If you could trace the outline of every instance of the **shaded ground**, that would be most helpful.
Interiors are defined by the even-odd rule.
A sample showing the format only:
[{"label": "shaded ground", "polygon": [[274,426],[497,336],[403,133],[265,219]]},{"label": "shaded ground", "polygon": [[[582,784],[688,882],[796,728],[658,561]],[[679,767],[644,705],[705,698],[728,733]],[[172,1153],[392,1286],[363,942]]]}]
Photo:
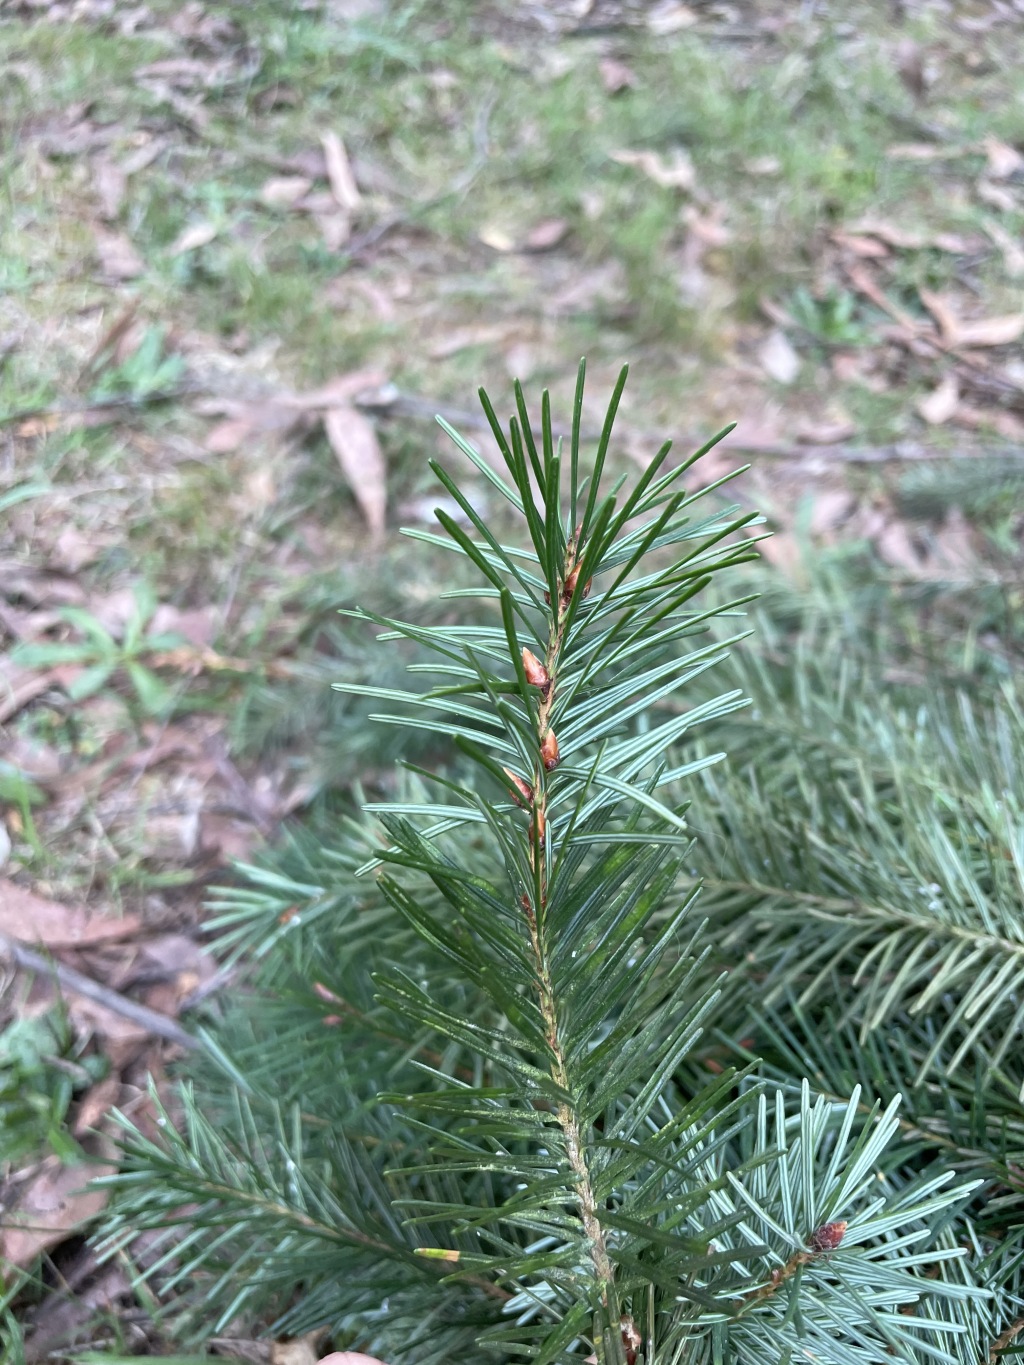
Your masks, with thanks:
[{"label": "shaded ground", "polygon": [[[0,16],[0,148],[6,193],[0,236],[0,776],[0,932],[46,946],[110,991],[171,1016],[203,995],[213,970],[196,946],[209,879],[373,765],[386,762],[326,683],[364,664],[334,615],[339,605],[432,597],[447,567],[401,545],[395,528],[429,521],[436,498],[426,459],[450,446],[428,419],[438,409],[465,427],[479,382],[505,404],[512,377],[552,390],[556,410],[567,415],[578,354],[587,353],[596,412],[624,358],[633,364],[616,460],[647,456],[667,434],[695,444],[729,420],[740,424],[707,474],[753,459],[740,491],[781,529],[768,555],[795,572],[801,537],[865,544],[894,575],[954,586],[982,579],[1004,587],[1007,613],[1019,606],[1024,360],[1024,7],[1020,4],[591,4],[402,6],[358,0],[306,5],[25,1]],[[64,1196],[80,1183],[69,1161],[106,1150],[88,1131],[112,1101],[144,1110],[145,1074],[164,1065],[151,1028],[71,994],[65,1015],[52,989],[12,971],[0,1044],[0,1199],[44,1231],[3,1244],[6,1260],[27,1271],[93,1211]],[[74,1242],[46,1270],[47,1284],[103,1284]],[[124,1307],[94,1340],[133,1343]],[[94,1303],[121,1302],[124,1266]]]}]

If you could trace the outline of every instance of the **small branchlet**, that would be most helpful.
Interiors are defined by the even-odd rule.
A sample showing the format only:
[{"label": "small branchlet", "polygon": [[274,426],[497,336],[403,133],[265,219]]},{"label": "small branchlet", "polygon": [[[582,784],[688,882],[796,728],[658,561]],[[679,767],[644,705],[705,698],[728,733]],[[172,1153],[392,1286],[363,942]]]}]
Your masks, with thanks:
[{"label": "small branchlet", "polygon": [[846,1220],[838,1220],[820,1225],[810,1236],[807,1243],[808,1249],[794,1253],[783,1266],[774,1268],[771,1272],[768,1283],[745,1295],[739,1301],[740,1312],[770,1297],[803,1266],[828,1255],[840,1246],[848,1226]]}]

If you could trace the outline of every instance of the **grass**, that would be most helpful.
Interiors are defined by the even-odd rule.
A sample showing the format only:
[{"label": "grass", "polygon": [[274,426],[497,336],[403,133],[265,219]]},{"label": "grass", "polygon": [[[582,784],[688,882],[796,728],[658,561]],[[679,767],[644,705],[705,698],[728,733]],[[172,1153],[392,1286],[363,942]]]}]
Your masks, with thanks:
[{"label": "grass", "polygon": [[[1024,192],[1011,180],[1002,211],[977,197],[988,136],[1024,145],[1024,34],[1018,26],[973,35],[928,12],[895,28],[886,7],[857,2],[835,20],[804,6],[783,25],[724,37],[719,22],[658,38],[640,26],[547,40],[526,16],[464,0],[370,4],[359,20],[271,0],[190,7],[154,0],[136,32],[119,32],[119,15],[65,22],[25,8],[0,19],[0,243],[0,417],[116,395],[135,399],[94,426],[75,413],[31,414],[0,425],[0,557],[35,566],[50,588],[77,585],[89,612],[128,587],[182,609],[214,607],[216,650],[248,661],[245,673],[159,674],[161,689],[146,690],[146,657],[117,642],[97,694],[76,701],[48,692],[12,719],[7,734],[54,749],[76,773],[101,759],[112,735],[143,737],[198,710],[224,717],[236,760],[301,775],[311,809],[330,819],[338,791],[393,761],[355,703],[328,691],[331,678],[364,676],[373,665],[361,637],[338,623],[335,607],[361,600],[398,613],[452,582],[449,560],[414,554],[393,533],[371,548],[334,454],[320,431],[259,433],[228,455],[204,447],[211,420],[195,394],[153,401],[179,383],[248,394],[316,386],[346,372],[375,368],[402,389],[465,407],[480,382],[505,403],[512,374],[552,389],[555,411],[569,411],[577,355],[587,353],[596,404],[626,357],[635,364],[622,415],[639,445],[661,429],[698,437],[736,417],[753,426],[767,413],[783,438],[828,404],[850,416],[860,445],[927,440],[955,451],[971,438],[949,428],[925,432],[913,404],[936,383],[941,367],[929,361],[878,385],[836,375],[836,355],[876,356],[889,320],[857,294],[836,264],[830,233],[868,216],[923,234],[978,234],[984,249],[965,256],[927,246],[893,253],[885,287],[903,309],[924,318],[918,290],[958,293],[981,316],[1019,310],[1020,287],[984,234],[993,219],[1018,240],[1024,231]],[[63,895],[135,909],[195,889],[192,872],[146,849],[144,824],[163,793],[140,782],[133,819],[111,822],[94,794],[69,814],[17,770],[0,770],[13,861],[6,867]],[[893,507],[937,536],[952,507],[974,518],[997,565],[1019,564],[1019,482],[1001,466],[980,480],[947,470],[909,470],[893,483],[869,468],[850,476],[860,506]],[[314,214],[267,206],[261,191],[270,177],[304,174],[328,131],[343,137],[366,202],[353,234],[393,216],[397,225],[361,252],[329,248]],[[434,498],[427,460],[441,447],[428,426],[403,418],[379,423],[394,527]],[[761,372],[756,351],[770,329],[765,300],[788,309],[802,370],[792,385],[776,385]],[[916,39],[938,73],[926,97],[915,100],[897,74],[896,43]],[[806,489],[772,466],[744,494],[767,502],[784,525]],[[672,187],[613,157],[624,149],[693,162],[693,186]],[[97,234],[127,238],[142,263],[139,275],[111,281],[97,254]],[[893,159],[892,144],[927,141],[937,125],[950,156],[938,162]],[[124,352],[96,359],[98,344],[130,306],[138,321]],[[101,219],[96,179],[112,166],[125,172],[122,198]],[[79,569],[61,569],[58,546],[69,530],[94,551]],[[601,63],[610,57],[629,66],[634,84],[617,95],[605,90]],[[80,650],[90,644],[80,618],[50,627],[46,638]],[[985,630],[1008,635],[1005,596],[993,586]],[[555,245],[528,250],[530,233],[558,219]],[[182,232],[208,224],[210,241],[178,252]],[[709,232],[695,267],[689,252],[694,221]]]},{"label": "grass", "polygon": [[[275,562],[314,540],[313,564],[343,564],[361,553],[362,530],[330,449],[319,435],[284,444],[272,434],[226,457],[202,451],[206,423],[189,399],[148,407],[147,393],[218,371],[263,385],[316,385],[350,369],[377,368],[403,388],[462,403],[480,380],[500,392],[512,367],[567,401],[574,355],[585,349],[599,389],[625,353],[639,363],[628,400],[647,428],[686,426],[696,433],[743,414],[750,394],[778,412],[781,429],[820,408],[823,387],[869,445],[921,434],[913,404],[936,380],[927,370],[880,391],[834,377],[836,350],[872,351],[887,319],[823,270],[829,232],[866,214],[927,233],[976,231],[990,212],[972,193],[985,161],[980,138],[1021,136],[1018,31],[981,41],[983,65],[967,66],[977,42],[925,15],[898,33],[876,6],[862,5],[840,23],[810,17],[734,42],[685,31],[664,39],[637,28],[543,43],[531,26],[479,5],[387,4],[350,23],[269,2],[209,6],[184,23],[171,3],[154,7],[155,21],[126,36],[113,24],[13,18],[0,25],[0,58],[17,73],[0,94],[5,199],[0,326],[25,338],[0,370],[0,402],[7,411],[66,397],[134,393],[138,406],[95,428],[42,423],[11,435],[6,480],[43,479],[53,487],[31,524],[43,553],[65,523],[102,544],[84,579],[93,593],[142,577],[158,597],[184,607],[220,601],[228,607],[220,645],[226,652],[277,647],[262,625],[285,599],[303,614]],[[266,206],[260,192],[268,177],[300,170],[328,130],[343,135],[370,207],[354,230],[389,212],[402,222],[365,256],[327,249],[314,216]],[[383,429],[393,505],[425,493],[434,438],[418,425]],[[954,288],[961,265],[955,254],[926,248],[896,254],[888,287],[899,306],[921,313],[917,290]],[[788,388],[756,379],[756,345],[769,326],[760,310],[766,297],[790,309],[803,370]],[[924,43],[942,78],[922,106],[901,84],[892,49],[900,36]],[[153,143],[153,160],[129,174],[114,221],[98,224],[93,174]],[[93,252],[96,229],[130,237],[143,273],[118,285],[104,281]],[[694,186],[682,192],[612,158],[623,149],[692,159]],[[886,156],[918,124],[941,124],[957,155],[939,165]],[[1008,311],[1017,297],[996,252],[969,267],[981,310]],[[129,303],[140,317],[136,349],[106,365],[88,364],[99,338]],[[690,214],[722,225],[705,252],[696,293],[680,287]],[[548,220],[564,220],[564,235],[550,251],[509,250]],[[610,56],[629,65],[634,84],[616,96],[604,90],[600,62]],[[174,255],[183,230],[209,224],[211,240]],[[180,84],[144,74],[173,59],[185,64]],[[1024,221],[1015,210],[1004,219],[1010,233]],[[29,548],[13,521],[8,541]]]}]

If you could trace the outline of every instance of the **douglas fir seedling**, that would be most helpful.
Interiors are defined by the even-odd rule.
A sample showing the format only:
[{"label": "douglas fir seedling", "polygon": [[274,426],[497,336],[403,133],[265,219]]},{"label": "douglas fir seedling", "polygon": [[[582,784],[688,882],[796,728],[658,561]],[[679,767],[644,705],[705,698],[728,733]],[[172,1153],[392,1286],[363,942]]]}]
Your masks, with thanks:
[{"label": "douglas fir seedling", "polygon": [[[884,1106],[761,1084],[752,1071],[694,1063],[706,1021],[729,1002],[730,983],[709,970],[687,865],[692,778],[723,757],[695,749],[690,735],[744,705],[739,691],[693,698],[698,680],[741,636],[725,628],[741,604],[703,590],[751,556],[750,516],[722,506],[718,485],[693,491],[701,453],[673,466],[667,444],[634,481],[606,479],[622,372],[593,453],[582,448],[583,366],[566,444],[556,439],[547,394],[535,428],[518,385],[515,414],[505,429],[482,394],[498,457],[493,461],[446,427],[470,467],[503,501],[514,529],[493,526],[447,466],[431,466],[461,516],[438,510],[439,533],[412,533],[458,556],[477,582],[453,590],[450,615],[430,625],[355,613],[382,629],[381,659],[400,648],[424,686],[352,685],[383,704],[379,722],[431,733],[436,762],[411,770],[393,799],[370,804],[318,861],[294,845],[304,875],[251,869],[251,886],[221,896],[219,924],[230,944],[280,945],[255,1041],[236,1035],[232,1075],[245,1081],[202,1110],[186,1092],[181,1132],[169,1125],[158,1143],[130,1129],[109,1245],[160,1226],[175,1268],[169,1285],[195,1336],[222,1334],[239,1314],[262,1314],[279,1335],[328,1328],[336,1341],[405,1365],[495,1360],[640,1365],[829,1361],[834,1365],[979,1359],[960,1352],[1003,1322],[1003,1304],[975,1287],[965,1250],[946,1221],[967,1188],[940,1162],[911,1173],[895,1152],[898,1098]],[[757,959],[756,925],[741,950]]]}]

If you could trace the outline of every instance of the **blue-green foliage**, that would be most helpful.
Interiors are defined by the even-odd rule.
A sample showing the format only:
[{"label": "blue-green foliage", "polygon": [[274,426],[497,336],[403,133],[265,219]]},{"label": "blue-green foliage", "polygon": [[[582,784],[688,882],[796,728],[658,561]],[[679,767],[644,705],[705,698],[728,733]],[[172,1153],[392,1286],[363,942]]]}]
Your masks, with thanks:
[{"label": "blue-green foliage", "polygon": [[[454,432],[456,445],[514,513],[520,539],[501,539],[444,467],[434,469],[464,519],[437,512],[444,535],[415,534],[460,556],[480,574],[472,619],[427,626],[356,612],[412,646],[426,690],[358,686],[389,708],[380,720],[431,731],[446,754],[435,770],[416,769],[323,842],[303,835],[215,902],[225,950],[261,953],[264,1000],[219,1031],[216,1054],[183,1095],[180,1129],[163,1113],[159,1141],[125,1123],[125,1156],[104,1243],[113,1249],[143,1229],[160,1229],[149,1270],[196,1337],[221,1332],[242,1312],[275,1319],[277,1333],[329,1326],[337,1343],[375,1352],[394,1365],[485,1359],[637,1365],[825,1360],[846,1364],[979,1361],[1016,1313],[1012,1236],[955,1218],[990,1166],[939,1161],[925,1134],[909,1160],[898,1091],[913,1078],[898,1064],[858,1085],[861,1041],[890,1006],[887,978],[873,986],[866,1034],[842,1023],[854,1059],[835,1076],[816,1062],[789,1014],[764,1025],[773,1056],[763,1072],[730,1027],[747,1019],[762,954],[723,883],[714,894],[722,922],[698,924],[686,801],[723,755],[688,746],[694,725],[738,725],[743,688],[709,689],[705,672],[728,657],[732,619],[745,594],[701,596],[714,578],[751,558],[750,517],[686,486],[699,456],[670,468],[666,446],[630,490],[601,483],[625,374],[616,388],[593,459],[581,452],[582,365],[568,444],[556,440],[546,394],[535,433],[520,388],[507,432],[483,397],[504,473]],[[800,926],[777,911],[765,936],[766,1004],[779,1007]],[[814,936],[814,959],[839,972],[853,950],[841,935],[830,958]],[[722,980],[730,951],[747,969]],[[909,967],[897,981],[926,989]],[[721,835],[740,837],[723,813]]]}]

